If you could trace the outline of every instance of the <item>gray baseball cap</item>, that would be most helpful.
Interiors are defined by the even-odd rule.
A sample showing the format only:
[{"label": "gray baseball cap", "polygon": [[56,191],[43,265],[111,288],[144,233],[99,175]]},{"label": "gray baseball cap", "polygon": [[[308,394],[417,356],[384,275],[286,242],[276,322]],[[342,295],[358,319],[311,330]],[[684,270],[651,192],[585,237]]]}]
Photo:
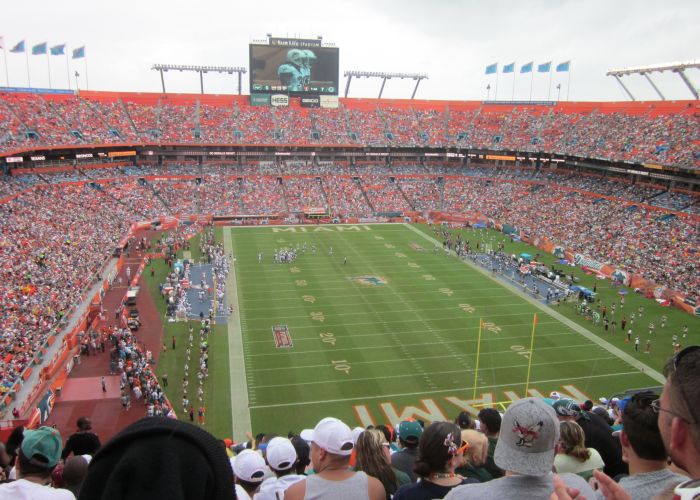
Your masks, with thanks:
[{"label": "gray baseball cap", "polygon": [[497,466],[504,470],[527,475],[543,475],[552,471],[555,454],[555,445],[558,441],[560,436],[560,425],[555,412],[549,405],[540,398],[525,398],[510,405],[503,416],[499,437],[494,454],[494,460]]}]

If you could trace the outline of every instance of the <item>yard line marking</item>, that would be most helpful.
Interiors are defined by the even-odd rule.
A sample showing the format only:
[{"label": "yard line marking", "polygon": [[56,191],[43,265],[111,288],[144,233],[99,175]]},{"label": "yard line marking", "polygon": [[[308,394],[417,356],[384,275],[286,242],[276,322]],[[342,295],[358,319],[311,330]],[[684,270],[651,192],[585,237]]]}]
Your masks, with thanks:
[{"label": "yard line marking", "polygon": [[[558,320],[584,337],[598,345],[648,376],[658,383],[665,384],[666,380],[664,375],[603,339],[566,317],[551,308],[544,305],[535,299],[524,293],[521,290],[507,282],[501,282],[502,286],[513,291],[516,295],[520,296],[544,313],[553,318]],[[485,276],[498,283],[497,278],[493,276],[488,272],[470,261],[461,260],[464,264],[478,271]],[[427,240],[436,243],[438,241],[411,225],[405,224],[407,228]]]},{"label": "yard line marking", "polygon": [[[240,308],[236,276],[237,260],[230,267],[230,271],[226,281],[226,295],[231,297],[231,303],[235,304],[234,312],[227,325],[229,344],[229,363],[231,398],[232,436],[234,440],[241,442],[247,439],[245,434],[252,429],[249,406],[248,385],[246,370],[247,356],[243,355],[243,347]],[[224,250],[226,255],[233,255],[231,235],[231,227],[224,227]],[[251,392],[251,397],[254,397],[254,392]]]},{"label": "yard line marking", "polygon": [[[409,396],[426,395],[428,391],[423,391],[377,395],[367,395],[358,397],[324,400],[308,401],[289,403],[278,403],[267,405],[250,406],[251,409],[277,408],[282,407],[334,403],[352,401],[359,401],[381,399],[386,399]],[[593,378],[616,377],[630,375],[639,375],[639,371],[629,371],[609,374],[593,375],[563,379],[561,378],[545,380],[531,381],[530,385],[544,384],[549,383],[559,383],[563,381],[585,380]],[[512,387],[524,386],[525,382],[510,383],[491,385],[479,385],[476,390],[482,390],[491,388]],[[452,392],[454,393],[472,391],[474,386],[430,391],[431,394]]]}]

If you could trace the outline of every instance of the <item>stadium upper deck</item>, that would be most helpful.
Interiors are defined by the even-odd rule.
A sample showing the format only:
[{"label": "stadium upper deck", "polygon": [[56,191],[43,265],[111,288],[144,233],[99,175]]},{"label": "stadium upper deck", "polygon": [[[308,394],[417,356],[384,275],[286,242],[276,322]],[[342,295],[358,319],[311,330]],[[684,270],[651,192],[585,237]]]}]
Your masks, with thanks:
[{"label": "stadium upper deck", "polygon": [[425,147],[444,147],[554,153],[575,157],[667,165],[689,169],[700,169],[700,117],[697,101],[612,103],[607,102],[532,104],[500,104],[476,102],[357,99],[341,99],[338,109],[300,107],[298,99],[291,99],[289,108],[250,106],[247,96],[196,95],[96,92],[81,92],[80,95],[54,94],[0,93],[0,153],[7,154],[62,146],[85,147],[102,144],[261,145],[281,145]]}]

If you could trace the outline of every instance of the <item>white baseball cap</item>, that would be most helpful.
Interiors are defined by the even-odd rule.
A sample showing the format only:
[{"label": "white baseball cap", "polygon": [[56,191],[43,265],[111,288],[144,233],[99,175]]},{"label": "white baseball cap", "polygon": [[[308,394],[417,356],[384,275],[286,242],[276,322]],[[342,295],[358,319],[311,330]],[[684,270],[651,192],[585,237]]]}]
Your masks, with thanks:
[{"label": "white baseball cap", "polygon": [[314,429],[305,429],[299,434],[304,440],[315,443],[319,447],[332,454],[346,456],[351,455],[354,446],[352,432],[350,428],[343,422],[333,417],[328,417],[321,420]]},{"label": "white baseball cap", "polygon": [[276,470],[281,471],[289,469],[294,466],[297,460],[297,456],[295,448],[288,438],[276,437],[269,441],[266,451],[266,458],[270,467]]},{"label": "white baseball cap", "polygon": [[238,479],[249,482],[262,482],[266,474],[266,466],[265,461],[261,455],[257,452],[252,450],[244,450],[230,460],[234,474]]},{"label": "white baseball cap", "polygon": [[352,438],[353,444],[355,444],[356,445],[358,440],[360,436],[365,430],[364,428],[360,427],[356,427],[352,429]]}]

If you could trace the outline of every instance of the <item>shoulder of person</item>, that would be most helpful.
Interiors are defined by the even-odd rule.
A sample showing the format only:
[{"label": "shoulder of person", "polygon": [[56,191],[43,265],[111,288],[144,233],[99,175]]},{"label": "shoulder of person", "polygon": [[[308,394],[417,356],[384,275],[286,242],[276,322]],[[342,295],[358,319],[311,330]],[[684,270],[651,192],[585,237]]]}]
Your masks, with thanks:
[{"label": "shoulder of person", "polygon": [[382,500],[386,499],[386,492],[384,487],[378,479],[368,475],[368,493],[370,500]]},{"label": "shoulder of person", "polygon": [[597,498],[595,493],[587,481],[580,476],[576,474],[570,473],[563,473],[559,475],[564,482],[565,482],[567,486],[575,488],[580,491],[580,495],[585,498],[590,499]]},{"label": "shoulder of person", "polygon": [[305,497],[306,484],[306,480],[301,480],[291,486],[285,490],[284,499],[287,500],[301,500]]}]

